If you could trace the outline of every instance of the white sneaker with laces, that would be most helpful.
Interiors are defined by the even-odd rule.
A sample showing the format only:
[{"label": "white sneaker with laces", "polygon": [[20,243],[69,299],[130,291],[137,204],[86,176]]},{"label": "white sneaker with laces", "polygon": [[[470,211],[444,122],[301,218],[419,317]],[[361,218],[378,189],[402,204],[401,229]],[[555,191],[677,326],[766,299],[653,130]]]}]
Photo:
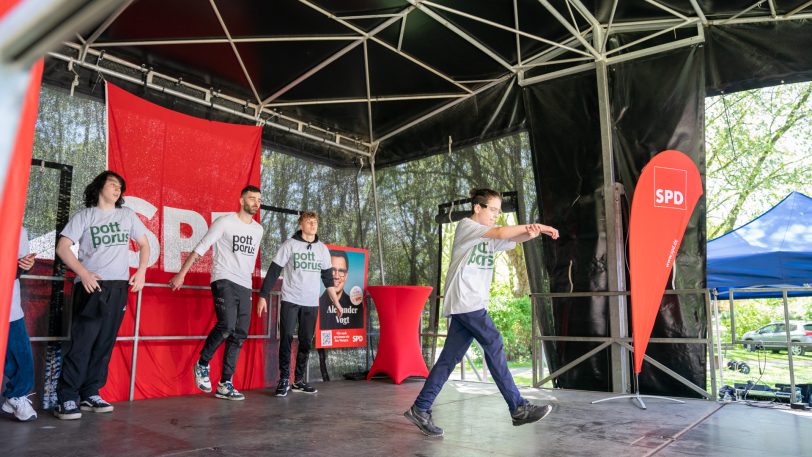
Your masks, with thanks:
[{"label": "white sneaker with laces", "polygon": [[31,400],[27,397],[34,394],[29,394],[28,396],[9,398],[8,397],[2,406],[2,411],[13,416],[20,421],[31,421],[37,419],[37,413],[33,408]]}]

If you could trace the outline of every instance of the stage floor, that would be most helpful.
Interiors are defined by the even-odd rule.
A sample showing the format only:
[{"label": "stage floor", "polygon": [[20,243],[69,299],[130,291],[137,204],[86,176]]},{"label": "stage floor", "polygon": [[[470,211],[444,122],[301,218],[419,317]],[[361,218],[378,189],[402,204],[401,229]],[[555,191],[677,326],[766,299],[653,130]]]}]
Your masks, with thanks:
[{"label": "stage floor", "polygon": [[386,380],[313,383],[320,391],[316,394],[291,393],[285,398],[275,398],[270,389],[248,391],[244,402],[231,402],[204,395],[115,403],[115,412],[108,414],[84,413],[82,420],[60,421],[42,410],[39,419],[29,424],[0,419],[0,448],[3,456],[173,456],[192,457],[225,456],[486,456],[737,456],[812,456],[812,413],[692,400],[683,405],[655,399],[646,399],[648,410],[639,410],[628,399],[592,405],[590,401],[605,398],[608,394],[576,391],[523,389],[523,395],[538,402],[554,404],[554,412],[540,423],[513,427],[504,402],[494,385],[471,382],[449,381],[434,406],[434,422],[445,429],[445,437],[427,438],[402,416],[422,386],[422,380],[408,380],[399,386]]}]

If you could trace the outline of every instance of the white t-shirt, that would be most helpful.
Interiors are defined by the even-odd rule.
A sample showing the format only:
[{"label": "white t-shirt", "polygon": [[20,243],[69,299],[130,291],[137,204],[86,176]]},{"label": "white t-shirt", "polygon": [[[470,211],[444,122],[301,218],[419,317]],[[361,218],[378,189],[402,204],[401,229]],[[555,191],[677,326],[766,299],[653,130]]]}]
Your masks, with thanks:
[{"label": "white t-shirt", "polygon": [[253,219],[247,224],[241,221],[237,212],[217,218],[193,251],[202,257],[208,249],[213,246],[213,263],[211,271],[211,282],[224,279],[249,289],[252,287],[252,276],[264,231],[263,227]]},{"label": "white t-shirt", "polygon": [[443,315],[447,317],[453,314],[459,314],[471,312],[486,308],[489,303],[491,285],[494,266],[494,252],[512,249],[517,245],[514,241],[483,238],[484,234],[492,228],[478,223],[469,218],[465,218],[458,223],[455,232],[450,263],[446,278],[443,309]]},{"label": "white t-shirt", "polygon": [[[60,234],[72,240],[74,244],[79,244],[78,259],[88,271],[98,274],[104,280],[129,280],[129,241],[137,239],[146,234],[146,229],[134,211],[126,207],[103,210],[96,207],[82,209],[73,216]],[[75,282],[79,283],[81,278],[77,277]]]},{"label": "white t-shirt", "polygon": [[[19,279],[15,279],[13,287],[13,292],[10,313],[9,322],[15,321],[24,317],[24,313],[21,306],[21,296],[20,283]],[[18,251],[18,259],[26,256],[29,252],[29,248],[28,233],[24,226],[21,230]]]},{"label": "white t-shirt", "polygon": [[319,295],[322,282],[321,277],[321,270],[332,268],[331,257],[328,249],[321,241],[310,243],[291,238],[283,242],[272,261],[283,268],[282,300],[301,306],[315,307],[319,306]]}]

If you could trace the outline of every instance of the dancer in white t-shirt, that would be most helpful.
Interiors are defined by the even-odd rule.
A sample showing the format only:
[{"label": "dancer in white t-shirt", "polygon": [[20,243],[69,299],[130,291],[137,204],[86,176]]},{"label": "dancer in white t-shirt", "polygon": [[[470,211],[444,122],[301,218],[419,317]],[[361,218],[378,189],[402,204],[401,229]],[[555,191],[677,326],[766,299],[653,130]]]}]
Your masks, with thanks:
[{"label": "dancer in white t-shirt", "polygon": [[[128,284],[134,293],[142,290],[150,251],[145,227],[132,209],[122,207],[126,185],[122,177],[111,171],[105,171],[96,177],[86,188],[84,194],[86,208],[76,213],[61,232],[56,251],[61,260],[77,275],[73,290],[73,308],[71,338],[64,355],[57,391],[58,403],[53,413],[60,419],[80,419],[82,411],[111,412],[114,407],[100,397],[99,391],[106,383],[108,366],[126,307]],[[129,274],[129,240],[134,240],[140,249],[138,267],[133,276]],[[72,244],[79,244],[78,259],[71,249]]]},{"label": "dancer in white t-shirt", "polygon": [[[300,230],[280,246],[265,277],[259,294],[258,313],[260,317],[267,307],[267,301],[279,275],[283,274],[280,320],[279,370],[280,376],[275,395],[281,397],[286,396],[289,390],[306,393],[317,393],[316,388],[307,383],[304,377],[314,334],[318,314],[320,286],[324,285],[330,300],[334,305],[338,316],[342,314],[343,310],[335,291],[332,265],[329,250],[318,238],[318,215],[314,212],[302,212],[299,218]],[[293,385],[289,383],[290,371],[291,349],[294,334],[298,335],[298,345]]]},{"label": "dancer in white t-shirt", "polygon": [[545,233],[554,239],[558,239],[558,232],[555,228],[540,224],[494,227],[497,218],[501,212],[502,199],[499,193],[489,189],[476,189],[471,191],[473,214],[458,223],[454,237],[450,264],[446,278],[443,309],[443,316],[451,318],[445,344],[422,389],[411,408],[403,414],[427,436],[442,436],[443,430],[432,422],[431,406],[456,365],[460,362],[475,338],[480,344],[493,378],[507,404],[514,425],[521,425],[538,421],[547,415],[552,409],[550,405],[538,406],[530,403],[522,397],[508,368],[501,335],[487,313],[494,263],[494,252],[514,249],[517,242],[524,242]]},{"label": "dancer in white t-shirt", "polygon": [[180,289],[190,268],[211,247],[213,251],[213,261],[210,286],[212,291],[217,322],[210,332],[201,351],[199,360],[194,364],[193,370],[196,386],[204,392],[212,392],[209,370],[209,362],[220,345],[226,342],[221,376],[214,397],[231,400],[244,400],[244,395],[235,388],[232,381],[241,347],[248,335],[252,304],[252,277],[264,229],[252,218],[260,209],[261,194],[259,187],[248,185],[241,191],[239,212],[223,216],[215,220],[207,232],[185,261],[181,269],[169,282],[172,290]]}]

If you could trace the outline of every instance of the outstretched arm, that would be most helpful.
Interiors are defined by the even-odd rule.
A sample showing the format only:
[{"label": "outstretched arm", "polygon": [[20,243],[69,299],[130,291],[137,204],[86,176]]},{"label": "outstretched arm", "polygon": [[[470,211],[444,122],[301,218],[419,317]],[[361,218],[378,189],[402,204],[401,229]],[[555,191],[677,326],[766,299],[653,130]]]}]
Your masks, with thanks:
[{"label": "outstretched arm", "polygon": [[520,227],[525,227],[525,233],[512,238],[509,240],[519,243],[524,242],[537,237],[542,234],[547,234],[553,239],[557,239],[559,236],[558,230],[550,226],[539,224],[527,224]]},{"label": "outstretched arm", "polygon": [[516,242],[522,242],[536,237],[543,233],[549,235],[554,239],[558,239],[558,231],[552,227],[541,224],[528,224],[524,225],[507,226],[499,227],[493,227],[482,236],[486,238],[508,240]]}]

